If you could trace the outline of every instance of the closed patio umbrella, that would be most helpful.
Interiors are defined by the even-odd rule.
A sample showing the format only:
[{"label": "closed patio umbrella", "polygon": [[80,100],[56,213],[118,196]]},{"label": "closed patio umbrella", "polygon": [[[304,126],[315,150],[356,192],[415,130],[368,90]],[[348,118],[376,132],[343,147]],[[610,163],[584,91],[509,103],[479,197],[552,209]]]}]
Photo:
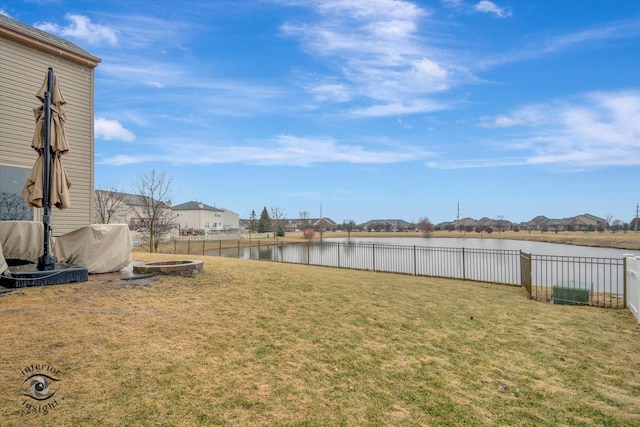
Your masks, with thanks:
[{"label": "closed patio umbrella", "polygon": [[[49,91],[50,100],[49,115],[50,115],[48,132],[49,132],[50,159],[49,172],[49,206],[54,206],[60,209],[64,209],[71,206],[69,191],[71,184],[62,164],[60,156],[68,152],[69,147],[64,128],[65,114],[62,106],[67,103],[57,82],[55,75],[51,72],[47,76],[36,96],[43,104],[34,110],[36,126],[31,146],[39,155],[23,190],[23,197],[28,205],[40,208],[44,207],[45,155],[46,135],[47,129],[46,122],[45,99]],[[51,91],[47,90],[51,83]]]},{"label": "closed patio umbrella", "polygon": [[[88,281],[88,271],[87,267],[55,262],[51,252],[50,237],[51,233],[50,212],[52,205],[64,210],[70,206],[69,190],[70,182],[63,168],[60,156],[68,152],[69,148],[64,129],[65,114],[62,107],[66,102],[56,81],[53,68],[49,68],[45,82],[36,96],[42,101],[43,105],[35,109],[36,129],[31,146],[38,152],[38,157],[30,175],[27,180],[23,189],[23,196],[28,205],[43,208],[43,255],[38,258],[37,264],[31,264],[10,266],[0,277],[0,282],[2,286],[15,288],[19,287],[48,285]],[[0,268],[5,266],[1,263]]]},{"label": "closed patio umbrella", "polygon": [[60,209],[68,208],[71,204],[69,194],[71,183],[63,167],[60,156],[70,151],[64,128],[65,116],[63,106],[66,101],[57,83],[53,69],[49,68],[47,76],[42,87],[36,96],[43,104],[34,110],[36,121],[36,127],[31,146],[39,155],[23,189],[23,196],[28,205],[43,208],[44,240],[44,254],[38,261],[38,270],[50,270],[54,268],[54,260],[50,250],[50,209],[52,205]]}]

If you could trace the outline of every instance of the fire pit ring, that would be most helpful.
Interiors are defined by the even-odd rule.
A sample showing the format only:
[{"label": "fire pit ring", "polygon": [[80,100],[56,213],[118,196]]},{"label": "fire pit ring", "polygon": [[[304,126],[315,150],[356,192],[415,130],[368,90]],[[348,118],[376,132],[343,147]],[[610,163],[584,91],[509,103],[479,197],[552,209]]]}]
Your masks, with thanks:
[{"label": "fire pit ring", "polygon": [[154,274],[177,275],[185,277],[189,277],[195,274],[203,272],[203,262],[198,260],[175,260],[171,261],[165,261],[134,263],[133,267],[134,273],[147,274]]}]

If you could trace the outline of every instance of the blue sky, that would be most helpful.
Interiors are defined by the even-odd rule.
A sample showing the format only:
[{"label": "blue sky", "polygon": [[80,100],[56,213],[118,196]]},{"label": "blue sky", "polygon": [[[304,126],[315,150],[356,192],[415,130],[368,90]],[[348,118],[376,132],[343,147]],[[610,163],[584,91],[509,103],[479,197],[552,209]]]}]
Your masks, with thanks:
[{"label": "blue sky", "polygon": [[455,220],[459,201],[461,217],[501,217],[518,223],[542,215],[557,219],[586,213],[630,222],[640,197],[640,2],[631,0],[595,1],[454,0],[430,1],[371,0],[157,1],[0,1],[0,12],[70,40],[102,60],[95,79],[95,182],[100,188],[115,186],[133,193],[132,183],[152,168],[171,176],[175,203],[197,200],[237,212],[244,218],[274,206],[292,218],[307,210],[312,218],[322,214],[340,223],[346,219],[401,218],[411,222],[427,215],[434,223]]}]

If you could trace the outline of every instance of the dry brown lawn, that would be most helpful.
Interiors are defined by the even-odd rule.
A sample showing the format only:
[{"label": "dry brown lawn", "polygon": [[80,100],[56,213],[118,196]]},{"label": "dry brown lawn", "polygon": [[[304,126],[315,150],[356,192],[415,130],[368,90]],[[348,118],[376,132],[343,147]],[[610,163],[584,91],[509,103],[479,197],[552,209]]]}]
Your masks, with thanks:
[{"label": "dry brown lawn", "polygon": [[[482,283],[243,260],[191,256],[205,261],[205,273],[190,278],[158,277],[137,282],[92,277],[90,282],[19,290],[0,296],[0,328],[2,360],[0,367],[0,424],[7,426],[40,425],[62,426],[197,425],[532,425],[621,426],[640,425],[640,327],[627,310],[551,305],[530,300],[521,288]],[[24,379],[22,369],[33,364],[46,364],[59,370],[55,407],[46,413],[21,413],[26,398],[19,393]],[[136,258],[162,260],[172,256],[135,253]]]}]

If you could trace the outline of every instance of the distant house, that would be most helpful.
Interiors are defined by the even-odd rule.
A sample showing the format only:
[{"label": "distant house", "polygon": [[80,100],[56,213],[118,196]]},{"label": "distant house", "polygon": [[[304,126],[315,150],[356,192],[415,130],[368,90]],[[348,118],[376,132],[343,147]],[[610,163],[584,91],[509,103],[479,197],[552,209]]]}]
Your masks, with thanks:
[{"label": "distant house", "polygon": [[22,188],[37,158],[37,154],[30,146],[36,128],[33,110],[41,103],[35,96],[42,86],[49,67],[53,67],[61,90],[67,102],[64,108],[66,115],[65,131],[71,150],[61,158],[72,185],[70,189],[71,207],[62,211],[51,209],[51,225],[56,236],[93,223],[94,133],[94,70],[101,60],[66,40],[60,38],[4,15],[0,13],[0,220],[41,220],[41,210],[29,207],[22,201]]},{"label": "distant house", "polygon": [[583,214],[574,217],[558,219],[550,219],[544,216],[538,216],[528,222],[528,226],[530,230],[552,231],[556,232],[573,230],[574,231],[601,231],[607,228],[607,224],[606,220],[590,214]]},{"label": "distant house", "polygon": [[545,226],[545,225],[549,220],[550,219],[545,216],[539,215],[534,218],[527,223],[527,228],[530,230],[543,230]]},{"label": "distant house", "polygon": [[437,224],[435,227],[436,230],[440,230],[451,231],[456,230],[456,222],[454,221],[448,221]]},{"label": "distant house", "polygon": [[575,231],[601,231],[607,229],[607,221],[603,219],[590,214],[583,214],[571,218],[572,225]]},{"label": "distant house", "polygon": [[[293,224],[293,229],[303,230],[307,228],[312,228],[316,231],[333,231],[337,230],[338,226],[334,221],[329,218],[323,217],[321,218],[311,218],[291,220],[285,220],[288,221],[284,224]],[[292,227],[286,227],[287,229]]]},{"label": "distant house", "polygon": [[[109,217],[109,223],[114,223],[127,224],[131,231],[139,231],[148,220],[149,216],[149,206],[157,203],[150,203],[149,199],[142,195],[101,190],[96,190],[95,195],[96,205],[100,205],[102,201],[103,206],[99,206],[94,209],[94,223],[102,223],[101,217]],[[165,202],[160,202],[159,207],[162,211],[162,218],[170,219],[171,215],[171,204],[169,201]]]},{"label": "distant house", "polygon": [[480,225],[477,220],[468,217],[458,220],[456,223],[456,228],[461,231],[469,231],[467,232],[475,231]]},{"label": "distant house", "polygon": [[173,212],[181,234],[204,234],[223,231],[234,231],[240,228],[239,216],[235,212],[222,208],[217,208],[198,201],[190,201],[172,207]]},{"label": "distant house", "polygon": [[385,231],[390,232],[405,231],[415,229],[415,225],[401,219],[373,219],[375,220],[370,220],[360,225],[359,228],[368,231]]}]

